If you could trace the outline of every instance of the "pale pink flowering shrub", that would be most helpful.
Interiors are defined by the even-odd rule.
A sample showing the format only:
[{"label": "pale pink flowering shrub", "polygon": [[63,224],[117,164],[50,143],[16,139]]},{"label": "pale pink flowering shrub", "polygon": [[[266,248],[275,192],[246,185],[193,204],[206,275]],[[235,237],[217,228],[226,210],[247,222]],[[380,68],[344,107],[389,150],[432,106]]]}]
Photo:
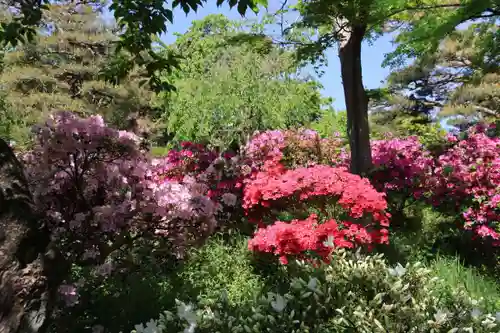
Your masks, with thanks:
[{"label": "pale pink flowering shrub", "polygon": [[76,305],[79,301],[79,297],[77,289],[74,285],[66,284],[64,284],[59,287],[59,294],[66,306],[72,306]]},{"label": "pale pink flowering shrub", "polygon": [[210,198],[218,224],[221,227],[230,222],[235,217],[243,215],[240,204],[242,195],[242,181],[244,174],[241,169],[244,165],[236,154],[230,152],[220,153],[210,149],[203,145],[189,142],[182,142],[180,149],[171,149],[165,157],[155,159],[153,162],[155,173],[154,179],[157,184],[161,184],[165,182],[177,181],[181,184],[190,188],[191,193],[196,192],[201,196],[205,196],[204,201],[207,201],[206,197]]},{"label": "pale pink flowering shrub", "polygon": [[231,193],[226,193],[224,194],[223,194],[221,198],[222,198],[222,202],[227,206],[235,206],[237,202],[237,196]]},{"label": "pale pink flowering shrub", "polygon": [[43,125],[35,129],[36,143],[32,151],[22,156],[27,176],[38,210],[46,215],[45,225],[51,232],[53,242],[69,264],[81,265],[101,265],[115,250],[132,248],[137,239],[152,239],[159,234],[162,245],[166,243],[172,254],[181,255],[187,246],[198,242],[211,233],[215,225],[214,213],[215,208],[211,200],[199,191],[196,182],[182,184],[173,180],[157,181],[158,175],[147,152],[141,148],[141,141],[135,134],[109,128],[100,116],[81,118],[69,112],[61,112],[54,115]]}]

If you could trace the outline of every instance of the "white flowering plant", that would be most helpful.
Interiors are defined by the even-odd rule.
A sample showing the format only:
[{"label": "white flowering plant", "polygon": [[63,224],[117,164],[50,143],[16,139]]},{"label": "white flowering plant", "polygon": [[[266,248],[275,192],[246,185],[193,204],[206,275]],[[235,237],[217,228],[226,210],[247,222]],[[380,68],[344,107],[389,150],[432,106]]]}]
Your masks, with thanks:
[{"label": "white flowering plant", "polygon": [[500,332],[500,313],[486,314],[481,300],[473,300],[465,290],[458,289],[447,292],[436,288],[438,281],[428,270],[418,263],[404,266],[398,265],[392,268],[381,255],[366,256],[341,250],[332,253],[330,264],[311,265],[305,262],[295,262],[299,268],[297,276],[292,279],[288,290],[284,293],[271,293],[256,296],[254,302],[248,305],[239,306],[229,305],[224,294],[218,302],[210,308],[177,301],[177,311],[166,311],[155,323],[154,329],[137,326],[134,332],[146,332],[167,333],[182,332],[190,333],[199,332],[304,332],[389,332],[393,333],[430,332],[444,332],[457,333],[461,332],[496,333]]}]

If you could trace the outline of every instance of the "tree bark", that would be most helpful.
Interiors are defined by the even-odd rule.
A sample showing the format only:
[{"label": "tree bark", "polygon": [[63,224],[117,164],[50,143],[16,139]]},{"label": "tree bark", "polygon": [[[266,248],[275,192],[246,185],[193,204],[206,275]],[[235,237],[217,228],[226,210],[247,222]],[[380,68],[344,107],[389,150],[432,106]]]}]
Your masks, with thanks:
[{"label": "tree bark", "polygon": [[339,31],[339,55],[341,66],[342,84],[343,84],[347,116],[347,129],[351,151],[351,172],[360,175],[366,175],[371,170],[372,162],[368,116],[368,99],[363,84],[361,58],[361,45],[366,32],[366,25],[355,25],[345,27]]},{"label": "tree bark", "polygon": [[30,333],[41,332],[45,329],[53,307],[57,289],[60,282],[57,274],[53,274],[55,256],[50,254],[49,246],[50,242],[50,234],[43,226],[43,220],[37,215],[22,166],[11,149],[4,140],[0,139],[0,333]]}]

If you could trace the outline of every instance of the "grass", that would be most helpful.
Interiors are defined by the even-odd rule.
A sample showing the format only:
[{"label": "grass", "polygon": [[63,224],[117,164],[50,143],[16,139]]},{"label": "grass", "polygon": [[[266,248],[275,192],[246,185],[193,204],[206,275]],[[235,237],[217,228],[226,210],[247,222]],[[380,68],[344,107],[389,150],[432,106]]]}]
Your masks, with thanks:
[{"label": "grass", "polygon": [[441,279],[442,286],[441,287],[449,290],[461,287],[465,289],[475,300],[484,299],[486,307],[490,310],[496,311],[500,311],[500,286],[496,281],[489,277],[479,273],[474,267],[466,267],[461,263],[457,257],[451,258],[450,257],[438,256],[436,259],[429,263],[429,267],[437,277]]}]

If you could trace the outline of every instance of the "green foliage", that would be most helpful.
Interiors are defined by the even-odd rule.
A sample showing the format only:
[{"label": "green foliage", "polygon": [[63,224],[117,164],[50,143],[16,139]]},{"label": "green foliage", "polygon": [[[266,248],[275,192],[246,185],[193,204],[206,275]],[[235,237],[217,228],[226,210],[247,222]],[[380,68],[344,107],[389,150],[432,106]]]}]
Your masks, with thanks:
[{"label": "green foliage", "polygon": [[[170,69],[177,65],[176,58],[163,57],[154,51],[153,47],[157,37],[166,31],[168,22],[173,23],[173,9],[180,5],[187,15],[191,10],[195,11],[204,4],[207,0],[177,0],[172,2],[172,8],[164,8],[164,1],[125,1],[113,0],[107,10],[112,10],[121,31],[117,53],[123,50],[132,55],[130,62],[143,67],[148,72],[148,81],[151,87],[156,90],[173,89],[172,85],[159,78],[158,72],[164,69]],[[41,23],[44,12],[54,3],[49,0],[43,0],[35,4],[30,2],[15,2],[9,3],[8,9],[17,14],[12,20],[0,24],[0,44],[16,46],[22,41],[33,42],[37,34],[36,27]],[[248,8],[256,12],[258,5],[267,6],[267,0],[227,0],[231,8],[236,6],[240,14],[244,15]],[[90,5],[101,5],[101,1],[85,2]],[[223,4],[225,0],[217,0],[218,7]],[[121,63],[127,67],[127,63]]]},{"label": "green foliage", "polygon": [[475,268],[469,267],[464,267],[457,257],[452,258],[441,256],[439,256],[431,262],[429,269],[440,278],[440,283],[439,287],[449,291],[459,287],[463,288],[468,291],[471,296],[475,299],[483,299],[485,305],[489,311],[495,311],[500,309],[500,287],[495,281],[495,280],[481,274]]},{"label": "green foliage", "polygon": [[[261,332],[265,331],[302,332],[442,332],[472,329],[476,332],[496,332],[500,324],[495,316],[484,314],[481,310],[482,303],[471,299],[465,290],[458,288],[452,291],[436,288],[440,281],[419,264],[392,267],[379,255],[365,257],[360,255],[343,251],[333,253],[331,264],[315,267],[302,263],[298,263],[298,270],[285,293],[268,293],[257,297],[250,306],[231,306],[227,300],[227,296],[223,293],[217,303],[210,307],[177,301],[177,310],[173,312],[168,311],[161,315],[159,321],[150,321],[147,326],[155,328],[160,332],[179,332],[183,330],[201,332]],[[135,332],[145,332],[143,325],[137,325]]]},{"label": "green foliage", "polygon": [[75,280],[86,281],[85,285],[79,288],[80,302],[75,307],[63,309],[56,317],[51,329],[53,333],[76,332],[88,332],[89,328],[98,325],[105,327],[107,332],[117,333],[128,329],[138,322],[142,322],[154,317],[163,310],[175,306],[175,298],[181,298],[201,302],[206,305],[214,305],[222,292],[226,290],[228,302],[234,306],[246,304],[252,300],[255,292],[265,292],[280,279],[280,268],[275,261],[259,265],[247,248],[247,239],[241,235],[233,233],[232,235],[216,235],[199,249],[191,249],[186,260],[182,262],[160,259],[146,250],[136,260],[136,265],[123,267],[123,272],[119,269],[108,276],[102,276],[90,271],[73,271]]},{"label": "green foliage", "polygon": [[[399,97],[389,96],[389,104],[398,111],[410,112],[415,116],[426,116],[439,109],[439,119],[448,119],[450,124],[460,126],[482,121],[488,122],[500,118],[500,90],[498,84],[500,70],[498,65],[500,57],[499,46],[500,30],[496,22],[480,22],[471,24],[466,28],[456,30],[441,40],[440,47],[432,53],[427,53],[425,57],[417,58],[415,62],[392,73],[388,79],[389,89]],[[411,92],[409,97],[402,96],[404,91]]]},{"label": "green foliage", "polygon": [[265,287],[264,279],[253,269],[253,254],[248,250],[247,239],[237,234],[232,236],[229,241],[220,236],[213,238],[201,248],[192,251],[189,259],[177,276],[177,280],[183,284],[178,286],[181,292],[176,296],[186,299],[195,300],[206,306],[213,305],[219,298],[222,292],[226,292],[227,302],[232,306],[240,306],[252,300],[254,292],[262,292]]},{"label": "green foliage", "polygon": [[431,266],[443,264],[447,261],[452,262],[457,261],[471,271],[476,271],[480,278],[476,279],[482,285],[483,275],[497,282],[500,277],[500,262],[497,249],[476,239],[472,234],[457,228],[458,221],[457,216],[446,213],[420,202],[409,201],[403,209],[394,216],[391,225],[391,240],[388,247],[378,249],[386,254],[388,259],[392,262],[413,262],[417,260],[425,262]]},{"label": "green foliage", "polygon": [[222,16],[212,15],[200,21],[195,21],[189,31],[178,39],[172,48],[181,54],[184,59],[179,70],[172,75],[177,92],[164,95],[165,111],[161,120],[166,126],[166,134],[174,143],[185,140],[200,142],[210,142],[213,146],[224,147],[242,144],[255,130],[282,129],[304,126],[308,124],[318,116],[325,101],[320,96],[318,83],[296,74],[298,70],[290,53],[273,46],[258,31],[254,34],[244,33],[236,22],[232,22]]},{"label": "green foliage", "polygon": [[106,278],[89,272],[74,272],[75,276],[79,277],[81,281],[85,281],[85,285],[79,289],[80,299],[76,306],[69,308],[62,308],[54,317],[49,332],[58,333],[84,333],[99,325],[105,327],[107,332],[117,333],[126,330],[135,323],[146,320],[166,307],[172,306],[173,302],[172,296],[176,293],[175,285],[169,281],[167,267],[172,263],[163,263],[166,267],[149,263],[136,270],[127,269],[123,272],[116,272],[111,276]]},{"label": "green foliage", "polygon": [[345,111],[335,111],[332,109],[328,109],[322,111],[319,119],[313,122],[310,127],[314,130],[318,132],[320,136],[325,138],[335,136],[337,133],[340,138],[347,139],[347,115]]},{"label": "green foliage", "polygon": [[11,115],[5,117],[7,123],[12,123],[10,131],[15,132],[14,139],[21,144],[28,140],[31,126],[45,118],[55,110],[65,110],[84,115],[99,113],[105,117],[107,121],[120,128],[133,129],[129,122],[130,118],[134,117],[140,121],[147,122],[148,117],[154,117],[155,110],[152,104],[153,93],[144,87],[140,87],[141,72],[137,71],[128,77],[128,82],[119,85],[107,83],[100,79],[102,72],[113,60],[113,43],[117,41],[114,31],[115,27],[104,22],[98,11],[90,6],[78,6],[70,2],[60,2],[51,6],[44,12],[43,23],[50,26],[54,29],[38,36],[32,43],[20,45],[5,52],[5,66],[0,75],[0,82],[5,92]]},{"label": "green foliage", "polygon": [[2,119],[0,123],[0,138],[1,138],[8,142],[13,141],[17,148],[21,148],[21,149],[27,145],[29,141],[27,132],[21,129],[27,128],[23,121],[25,121],[10,105],[7,100],[6,94],[2,91],[0,91],[0,119]]},{"label": "green foliage", "polygon": [[433,151],[443,146],[446,142],[446,132],[439,123],[431,122],[426,116],[413,116],[401,110],[382,110],[384,111],[373,112],[370,117],[371,127],[371,131],[374,138],[381,139],[385,138],[388,133],[396,137],[400,137],[417,136],[422,144]]},{"label": "green foliage", "polygon": [[399,66],[405,63],[407,59],[416,57],[421,59],[433,54],[439,47],[443,39],[454,32],[457,27],[461,24],[470,21],[484,19],[494,21],[500,14],[500,7],[497,0],[472,0],[446,1],[442,2],[431,0],[425,0],[413,3],[411,2],[407,3],[407,7],[413,7],[415,10],[403,11],[398,12],[393,18],[399,33],[395,41],[398,45],[395,51],[387,55],[384,64],[392,66]]}]

